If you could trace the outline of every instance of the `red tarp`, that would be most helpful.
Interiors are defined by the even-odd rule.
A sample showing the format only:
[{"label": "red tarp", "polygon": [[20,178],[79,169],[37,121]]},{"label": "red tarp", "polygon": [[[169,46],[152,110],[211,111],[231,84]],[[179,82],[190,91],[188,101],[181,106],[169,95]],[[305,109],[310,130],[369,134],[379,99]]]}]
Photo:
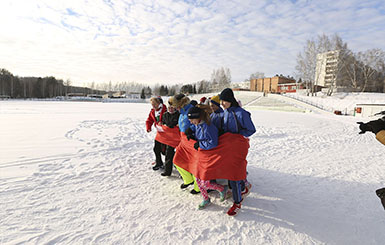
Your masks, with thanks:
[{"label": "red tarp", "polygon": [[166,126],[162,125],[161,127],[162,127],[163,132],[158,131],[155,138],[158,142],[168,145],[174,148],[178,146],[180,142],[180,137],[181,137],[179,129],[179,127],[170,128]]},{"label": "red tarp", "polygon": [[218,179],[241,180],[246,179],[246,169],[247,163],[246,158],[249,146],[249,140],[241,135],[239,134],[226,133],[219,137],[219,142],[218,146],[210,150],[203,150],[199,148],[197,152],[193,147],[196,141],[192,140],[188,141],[185,134],[181,132],[181,141],[176,150],[176,153],[174,157],[174,164],[188,171],[198,178],[204,180]]}]

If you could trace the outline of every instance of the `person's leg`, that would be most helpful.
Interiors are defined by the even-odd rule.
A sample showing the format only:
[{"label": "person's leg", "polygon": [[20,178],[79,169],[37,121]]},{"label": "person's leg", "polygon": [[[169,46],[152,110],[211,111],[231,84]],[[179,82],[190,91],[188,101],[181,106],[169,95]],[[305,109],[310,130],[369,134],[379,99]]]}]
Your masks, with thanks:
[{"label": "person's leg", "polygon": [[163,162],[161,156],[161,143],[155,140],[154,147],[153,149],[156,157],[156,165],[152,168],[155,170],[157,170],[163,166]]},{"label": "person's leg", "polygon": [[175,148],[171,147],[172,146],[167,146],[166,149],[165,167],[164,172],[162,174],[162,176],[170,176],[172,172],[173,163],[173,159],[175,152]]},{"label": "person's leg", "polygon": [[241,181],[229,181],[232,188],[232,191],[234,202],[232,206],[227,212],[228,215],[231,216],[236,216],[241,208],[241,203],[242,199],[241,194]]},{"label": "person's leg", "polygon": [[238,204],[240,203],[242,199],[241,192],[241,181],[229,181],[232,191],[234,202]]},{"label": "person's leg", "polygon": [[197,178],[196,177],[196,181],[198,186],[200,190],[200,194],[201,192],[204,199],[200,204],[199,203],[198,209],[203,209],[209,205],[210,205],[211,202],[207,192],[207,187],[209,183],[209,181],[201,180]]},{"label": "person's leg", "polygon": [[214,190],[218,190],[216,191],[222,192],[224,190],[224,186],[210,181],[207,181],[206,187],[208,188],[206,189]]},{"label": "person's leg", "polygon": [[209,198],[207,191],[207,186],[209,185],[206,183],[210,181],[201,180],[197,178],[196,177],[196,181],[202,195],[204,199],[204,200],[208,200]]},{"label": "person's leg", "polygon": [[241,191],[244,191],[245,189],[245,182],[243,179],[240,183],[241,189]]},{"label": "person's leg", "polygon": [[[183,187],[181,186],[182,189],[186,188],[189,184],[190,185],[194,182],[196,182],[191,173],[190,173],[186,170],[180,167],[176,166],[176,168],[180,174],[184,182],[184,184],[186,187]],[[199,190],[199,187],[198,188]]]},{"label": "person's leg", "polygon": [[196,194],[200,192],[200,190],[197,183],[196,179],[191,173],[193,180],[194,178],[194,187],[192,191],[191,192],[192,194]]}]

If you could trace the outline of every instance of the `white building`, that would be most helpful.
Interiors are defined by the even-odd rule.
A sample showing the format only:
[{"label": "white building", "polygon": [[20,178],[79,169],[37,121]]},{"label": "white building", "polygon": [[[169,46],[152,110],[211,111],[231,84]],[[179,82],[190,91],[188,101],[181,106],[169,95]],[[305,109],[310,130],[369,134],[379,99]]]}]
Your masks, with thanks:
[{"label": "white building", "polygon": [[318,85],[324,87],[332,87],[330,86],[336,87],[337,83],[335,82],[337,81],[338,63],[339,50],[333,50],[335,51],[331,51],[323,53],[317,54],[315,78],[315,85]]}]

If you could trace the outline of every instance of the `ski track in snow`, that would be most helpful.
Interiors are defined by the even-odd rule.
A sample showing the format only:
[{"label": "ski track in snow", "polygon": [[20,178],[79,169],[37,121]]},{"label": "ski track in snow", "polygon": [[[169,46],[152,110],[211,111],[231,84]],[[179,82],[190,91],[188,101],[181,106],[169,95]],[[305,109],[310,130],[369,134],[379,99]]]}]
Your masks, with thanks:
[{"label": "ski track in snow", "polygon": [[225,213],[232,203],[231,198],[220,204],[217,192],[210,193],[213,204],[204,210],[196,210],[202,196],[180,190],[181,180],[175,170],[171,177],[165,178],[151,168],[154,133],[146,134],[144,124],[147,111],[140,120],[130,117],[123,120],[85,120],[63,136],[70,140],[84,142],[84,147],[80,147],[77,154],[61,155],[6,163],[3,167],[27,164],[38,164],[38,170],[25,179],[0,179],[0,244],[193,244],[383,244],[385,223],[384,215],[374,191],[385,184],[385,171],[379,163],[383,163],[383,146],[377,144],[371,135],[357,136],[355,121],[312,114],[252,111],[252,117],[258,131],[250,139],[248,178],[253,185],[251,194],[244,200],[241,213],[236,217],[228,217]]}]

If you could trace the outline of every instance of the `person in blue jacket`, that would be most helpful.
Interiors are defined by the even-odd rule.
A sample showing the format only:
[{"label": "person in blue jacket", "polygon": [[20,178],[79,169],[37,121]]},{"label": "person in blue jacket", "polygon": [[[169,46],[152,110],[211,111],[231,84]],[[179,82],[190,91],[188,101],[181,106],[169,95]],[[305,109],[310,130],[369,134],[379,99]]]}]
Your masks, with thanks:
[{"label": "person in blue jacket", "polygon": [[[251,119],[250,113],[240,107],[236,99],[235,99],[233,91],[228,87],[221,92],[220,97],[221,104],[224,109],[222,123],[222,128],[224,132],[230,132],[236,134],[240,134],[245,137],[249,137],[256,132],[255,127]],[[229,183],[230,187],[231,187],[234,201],[233,206],[228,210],[227,214],[231,216],[236,215],[238,211],[241,207],[241,203],[243,199],[242,196],[246,196],[249,192],[249,188],[245,186],[245,181],[231,181],[230,179]]]},{"label": "person in blue jacket", "polygon": [[[205,105],[198,105],[198,106],[190,108],[188,112],[188,117],[192,125],[192,134],[188,135],[188,139],[193,138],[197,141],[194,145],[195,149],[201,148],[203,150],[209,150],[217,147],[218,143],[218,130],[216,126],[211,123],[210,116],[206,110],[209,110],[209,107]],[[220,200],[224,202],[227,190],[225,186],[210,182],[210,180],[202,179],[197,177],[196,180],[198,184],[200,190],[203,197],[203,201],[199,204],[198,209],[202,209],[211,204],[210,199],[208,195],[208,190],[217,190],[220,194]]]},{"label": "person in blue jacket", "polygon": [[[172,102],[173,104],[179,112],[180,113],[178,121],[178,124],[180,131],[186,133],[186,129],[187,131],[191,130],[191,124],[188,118],[187,114],[189,109],[193,107],[195,107],[189,102],[191,102],[189,98],[183,94],[178,94],[172,97]],[[184,169],[180,167],[175,165],[175,166],[180,174],[184,182],[181,186],[181,189],[184,189],[193,184],[194,184],[194,189],[189,193],[193,194],[197,194],[201,192],[200,191],[195,178],[191,173]]]}]

